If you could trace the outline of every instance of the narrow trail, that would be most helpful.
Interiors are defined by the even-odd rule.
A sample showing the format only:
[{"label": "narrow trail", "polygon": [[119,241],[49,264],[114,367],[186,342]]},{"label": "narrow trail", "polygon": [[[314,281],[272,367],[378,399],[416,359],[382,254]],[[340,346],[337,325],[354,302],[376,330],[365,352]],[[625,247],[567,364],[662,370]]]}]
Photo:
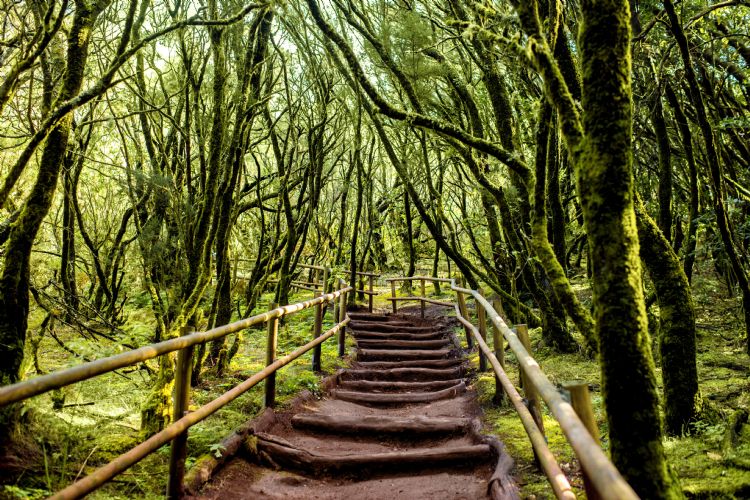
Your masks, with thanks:
[{"label": "narrow trail", "polygon": [[329,378],[325,398],[299,397],[285,412],[267,411],[255,421],[244,446],[208,483],[197,498],[222,500],[279,498],[290,499],[445,499],[518,498],[516,487],[509,474],[513,463],[498,440],[480,434],[479,408],[474,392],[467,388],[467,364],[452,335],[448,319],[440,316],[423,320],[415,316],[351,313],[350,331],[356,339],[357,355],[352,367]]}]

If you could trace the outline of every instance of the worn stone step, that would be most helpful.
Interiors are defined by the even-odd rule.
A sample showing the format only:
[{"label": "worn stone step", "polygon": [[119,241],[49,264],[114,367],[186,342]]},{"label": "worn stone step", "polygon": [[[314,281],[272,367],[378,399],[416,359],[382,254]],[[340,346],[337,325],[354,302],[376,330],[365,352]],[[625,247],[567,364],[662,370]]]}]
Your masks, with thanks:
[{"label": "worn stone step", "polygon": [[348,312],[347,314],[352,322],[357,321],[383,322],[388,321],[391,319],[390,317],[382,314],[374,313]]},{"label": "worn stone step", "polygon": [[424,360],[383,361],[357,361],[355,367],[362,369],[382,369],[405,368],[440,368],[455,367],[463,364],[466,360],[459,358],[446,358],[448,359]]},{"label": "worn stone step", "polygon": [[489,444],[480,444],[452,447],[420,448],[380,453],[323,454],[294,447],[289,443],[273,436],[258,435],[256,444],[257,452],[262,459],[264,453],[273,461],[273,465],[279,465],[315,474],[325,474],[355,470],[360,477],[385,469],[398,470],[406,467],[422,469],[442,465],[463,465],[489,460],[495,456]]},{"label": "worn stone step", "polygon": [[292,425],[296,428],[334,434],[381,435],[448,435],[468,432],[472,424],[470,419],[462,418],[414,416],[415,417],[344,415],[331,415],[306,413],[295,415],[291,420]]},{"label": "worn stone step", "polygon": [[340,375],[340,380],[394,380],[398,381],[419,380],[436,380],[453,379],[462,378],[464,371],[462,366],[450,368],[396,368],[383,370],[363,369],[351,369],[344,372]]},{"label": "worn stone step", "polygon": [[356,331],[362,330],[363,331],[388,332],[415,333],[427,333],[434,332],[436,328],[429,326],[409,326],[398,324],[394,324],[390,322],[366,322],[366,323],[351,321],[349,325],[348,325],[351,330]]},{"label": "worn stone step", "polygon": [[386,325],[395,326],[410,327],[415,325],[412,321],[404,320],[395,320],[387,318],[386,317],[386,321],[380,321],[356,320],[352,317],[350,324],[353,324],[364,329],[371,326],[377,328]]},{"label": "worn stone step", "polygon": [[377,332],[360,330],[358,331],[353,331],[352,334],[356,339],[391,339],[414,340],[424,340],[444,338],[446,333],[439,331],[424,333],[392,332]]}]

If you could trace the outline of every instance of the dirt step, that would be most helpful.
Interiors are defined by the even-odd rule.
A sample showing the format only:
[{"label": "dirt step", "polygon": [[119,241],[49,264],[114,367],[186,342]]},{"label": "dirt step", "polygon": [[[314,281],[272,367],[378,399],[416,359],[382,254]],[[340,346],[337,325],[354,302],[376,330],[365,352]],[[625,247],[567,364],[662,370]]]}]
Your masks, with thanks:
[{"label": "dirt step", "polygon": [[466,386],[462,381],[460,383],[448,388],[439,391],[408,393],[373,393],[353,391],[335,390],[330,392],[332,397],[340,400],[362,404],[382,405],[403,404],[427,403],[455,397],[466,392]]},{"label": "dirt step", "polygon": [[390,360],[423,359],[438,359],[447,357],[451,353],[451,349],[409,350],[367,349],[358,349],[357,356],[357,360]]},{"label": "dirt step", "polygon": [[456,385],[462,382],[462,379],[451,379],[447,380],[418,382],[373,381],[363,380],[346,381],[340,382],[340,387],[349,390],[381,392],[396,392],[401,391],[405,392],[432,391],[448,388]]},{"label": "dirt step", "polygon": [[402,434],[415,435],[447,435],[467,432],[471,426],[471,420],[466,418],[433,418],[421,416],[411,417],[377,416],[359,416],[312,414],[298,414],[293,417],[291,422],[294,427],[304,429],[335,434],[341,433],[362,435],[369,434],[398,435]]},{"label": "dirt step", "polygon": [[391,319],[390,317],[382,314],[372,313],[366,313],[348,312],[347,314],[352,322],[357,321],[383,322],[388,321]]},{"label": "dirt step", "polygon": [[353,318],[350,323],[366,329],[366,328],[370,326],[379,327],[385,325],[397,326],[410,327],[415,326],[414,322],[406,320],[396,320],[390,319],[386,317],[386,321],[377,321],[357,320]]},{"label": "dirt step", "polygon": [[438,465],[475,463],[489,460],[495,455],[488,444],[480,444],[456,447],[424,448],[383,453],[322,454],[316,453],[295,447],[281,439],[266,435],[257,435],[257,450],[261,458],[265,453],[272,461],[272,465],[280,465],[315,474],[319,474],[335,472],[356,471],[358,476],[373,474],[377,470],[389,469],[418,468],[422,469]]},{"label": "dirt step", "polygon": [[435,328],[432,326],[403,326],[399,324],[393,324],[390,322],[379,322],[363,323],[352,321],[349,325],[350,328],[355,331],[360,330],[380,332],[390,332],[413,333],[425,333],[434,332]]},{"label": "dirt step", "polygon": [[390,339],[413,340],[425,340],[436,339],[445,337],[445,333],[440,331],[429,333],[415,333],[393,332],[382,332],[364,331],[360,330],[351,332],[356,339]]},{"label": "dirt step", "polygon": [[464,372],[463,367],[457,367],[444,369],[438,368],[396,368],[384,370],[360,369],[351,369],[344,372],[340,375],[340,380],[440,380],[461,378]]},{"label": "dirt step", "polygon": [[426,340],[415,340],[381,339],[377,340],[357,339],[357,347],[364,349],[439,349],[450,343],[450,341],[446,339]]},{"label": "dirt step", "polygon": [[396,474],[383,477],[377,475],[364,479],[348,477],[325,478],[308,476],[289,471],[277,471],[240,459],[235,459],[222,469],[215,480],[193,500],[310,500],[333,500],[434,499],[487,499],[487,484],[491,477],[491,467],[480,467],[476,469],[445,467],[433,471],[422,469],[418,474],[408,475]]},{"label": "dirt step", "polygon": [[465,360],[458,358],[446,358],[448,359],[426,360],[415,360],[393,361],[360,361],[356,362],[356,368],[367,369],[381,369],[404,368],[440,368],[455,367],[463,364]]}]

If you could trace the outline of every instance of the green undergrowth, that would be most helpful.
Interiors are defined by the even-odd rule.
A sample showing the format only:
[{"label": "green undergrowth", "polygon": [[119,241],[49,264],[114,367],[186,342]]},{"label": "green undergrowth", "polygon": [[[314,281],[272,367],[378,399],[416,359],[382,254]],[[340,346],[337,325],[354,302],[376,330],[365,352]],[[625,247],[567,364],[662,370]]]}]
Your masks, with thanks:
[{"label": "green undergrowth", "polygon": [[[147,365],[120,370],[33,398],[25,404],[23,434],[18,437],[16,445],[22,458],[22,471],[10,480],[3,478],[0,487],[0,499],[43,498],[89,473],[140,443],[140,405],[150,391],[149,370],[157,370],[156,360],[150,360]],[[236,428],[263,411],[264,386],[262,382],[189,430],[187,467],[205,454],[222,454],[220,442]],[[190,410],[195,409],[211,401],[262,369],[265,365],[266,329],[264,325],[258,328],[245,330],[240,348],[223,377],[217,378],[211,371],[204,373],[200,384],[192,388]],[[88,497],[96,499],[163,498],[168,472],[169,446],[164,446]],[[321,344],[322,375],[311,371],[311,351],[277,372],[276,393],[277,409],[283,409],[304,389],[314,395],[321,395],[321,377],[333,373],[348,362],[339,358],[336,335]],[[58,342],[48,336],[42,339],[37,353],[40,367],[45,373],[123,351],[122,346],[83,338],[73,331],[60,328],[57,333],[60,342],[79,356],[62,349]],[[297,313],[279,325],[278,357],[287,354],[311,340],[314,310],[310,308]],[[150,314],[135,300],[128,315],[129,321],[122,329],[123,341],[137,346],[150,344],[153,326]],[[333,326],[332,310],[329,306],[323,325],[324,332]],[[312,298],[308,292],[291,295],[292,303]],[[262,297],[256,313],[268,309],[269,295]],[[63,409],[53,409],[53,400],[65,398]],[[30,362],[27,377],[37,375]],[[353,347],[353,340],[347,335],[347,351]]]},{"label": "green undergrowth", "polygon": [[[664,443],[669,462],[679,479],[686,497],[700,499],[719,499],[750,498],[750,424],[741,425],[734,435],[730,431],[728,423],[734,411],[750,409],[750,361],[744,351],[744,331],[737,299],[726,297],[726,291],[718,290],[713,279],[698,274],[692,283],[696,301],[699,381],[703,404],[701,420],[695,422],[684,436],[666,438]],[[552,492],[545,477],[534,464],[530,442],[515,410],[508,406],[498,408],[492,402],[495,386],[493,376],[488,373],[478,374],[474,385],[484,410],[485,430],[501,438],[516,463],[516,474],[523,497],[552,498]],[[578,354],[559,354],[542,345],[540,329],[530,330],[533,354],[552,383],[561,388],[566,381],[581,380],[589,384],[595,414],[599,428],[603,449],[608,450],[608,430],[601,397],[599,368],[596,362]],[[544,424],[549,446],[577,493],[583,496],[580,466],[554,418],[543,404]],[[518,366],[512,351],[506,349],[506,366],[510,379],[519,387]],[[656,350],[657,380],[661,389],[661,369]],[[474,353],[471,364],[478,367],[478,356]],[[588,291],[582,289],[582,299],[586,300]]]}]

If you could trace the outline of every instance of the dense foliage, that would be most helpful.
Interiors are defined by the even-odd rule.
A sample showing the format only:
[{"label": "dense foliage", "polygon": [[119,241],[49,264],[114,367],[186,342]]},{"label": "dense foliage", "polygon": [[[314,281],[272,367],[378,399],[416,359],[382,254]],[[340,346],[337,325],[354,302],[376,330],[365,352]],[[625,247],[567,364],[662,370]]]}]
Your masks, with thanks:
[{"label": "dense foliage", "polygon": [[[302,263],[334,265],[353,281],[358,269],[410,275],[418,272],[460,274],[471,287],[483,286],[499,296],[511,321],[541,328],[541,343],[558,353],[581,353],[599,363],[613,461],[641,495],[680,498],[681,490],[666,461],[662,438],[690,433],[712,411],[699,390],[693,277],[702,262],[741,312],[731,335],[750,354],[750,7],[746,0],[665,2],[616,0],[475,2],[456,0],[238,2],[234,0],[155,2],[147,0],[28,0],[3,3],[0,42],[0,245],[0,384],[6,385],[48,370],[38,346],[51,338],[76,361],[177,336],[184,326],[213,327],[260,309],[263,291],[273,289],[275,303],[287,304]],[[140,430],[148,436],[169,422],[174,358],[165,355],[146,370],[151,393],[142,405]],[[207,374],[222,375],[241,348],[238,337],[196,351],[193,384]],[[25,428],[22,405],[0,409],[0,441],[7,445]],[[579,278],[594,296],[584,299],[570,279]],[[654,362],[661,367],[663,390],[658,387]]]}]

